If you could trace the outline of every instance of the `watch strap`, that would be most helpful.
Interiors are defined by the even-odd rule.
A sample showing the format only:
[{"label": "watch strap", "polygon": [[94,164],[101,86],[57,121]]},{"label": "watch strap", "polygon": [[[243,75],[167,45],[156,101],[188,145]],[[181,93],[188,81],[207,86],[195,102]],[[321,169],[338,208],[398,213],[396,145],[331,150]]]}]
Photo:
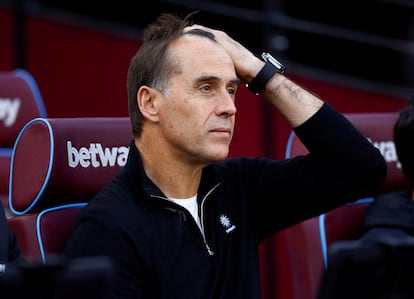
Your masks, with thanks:
[{"label": "watch strap", "polygon": [[250,83],[246,84],[246,87],[255,94],[258,95],[264,88],[268,81],[272,78],[274,74],[280,72],[278,68],[277,68],[271,63],[267,61],[266,61],[264,66],[263,67]]}]

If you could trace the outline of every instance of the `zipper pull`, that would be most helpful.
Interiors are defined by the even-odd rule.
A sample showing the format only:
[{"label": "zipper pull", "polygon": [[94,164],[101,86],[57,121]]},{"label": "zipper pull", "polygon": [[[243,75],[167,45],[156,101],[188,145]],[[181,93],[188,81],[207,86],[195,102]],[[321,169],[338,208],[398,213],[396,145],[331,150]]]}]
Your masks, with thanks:
[{"label": "zipper pull", "polygon": [[210,256],[214,256],[214,252],[212,251],[207,243],[205,243],[205,245]]}]

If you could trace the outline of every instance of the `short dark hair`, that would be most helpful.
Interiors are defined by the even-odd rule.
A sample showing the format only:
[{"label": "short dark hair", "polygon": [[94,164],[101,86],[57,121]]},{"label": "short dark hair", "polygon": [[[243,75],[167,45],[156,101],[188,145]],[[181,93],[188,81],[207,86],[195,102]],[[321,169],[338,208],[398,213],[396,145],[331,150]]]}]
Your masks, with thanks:
[{"label": "short dark hair", "polygon": [[142,134],[143,117],[137,105],[137,94],[138,90],[141,86],[146,85],[155,88],[164,93],[167,92],[168,83],[168,79],[172,73],[179,71],[179,66],[169,58],[168,53],[169,46],[176,40],[185,34],[192,34],[206,37],[210,39],[215,40],[212,33],[199,29],[194,29],[184,33],[185,27],[192,25],[191,17],[195,14],[193,13],[189,14],[183,18],[170,13],[163,13],[152,23],[148,25],[144,32],[144,40],[142,45],[131,60],[128,71],[127,78],[128,106],[132,129],[134,136],[138,137]]},{"label": "short dark hair", "polygon": [[414,96],[406,106],[399,112],[399,116],[394,126],[394,139],[397,155],[402,168],[404,174],[408,180],[412,189],[414,186]]}]

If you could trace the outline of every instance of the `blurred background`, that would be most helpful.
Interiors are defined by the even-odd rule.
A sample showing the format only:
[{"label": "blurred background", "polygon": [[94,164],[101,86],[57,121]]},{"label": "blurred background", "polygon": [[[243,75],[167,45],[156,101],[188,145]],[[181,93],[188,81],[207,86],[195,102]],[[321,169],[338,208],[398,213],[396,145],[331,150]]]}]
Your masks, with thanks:
[{"label": "blurred background", "polygon": [[[199,11],[194,17],[197,22],[214,28],[223,29],[258,55],[263,51],[269,51],[286,65],[286,76],[315,93],[332,106],[345,114],[399,111],[414,94],[414,0],[356,0],[340,1],[258,0],[254,1],[238,0],[217,1],[197,0],[108,1],[66,0],[0,0],[0,71],[24,68],[32,74],[38,85],[49,117],[54,118],[73,117],[128,116],[126,84],[126,75],[130,60],[142,43],[144,27],[164,11],[184,15],[195,11]],[[288,139],[292,130],[278,112],[241,85],[238,90],[236,127],[229,156],[267,156],[278,159],[285,158]],[[281,298],[286,286],[278,277],[289,277],[288,273],[283,272],[286,259],[276,257],[281,239],[271,238],[262,244],[260,254],[261,262],[263,299]],[[391,140],[382,140],[382,144],[390,144]]]},{"label": "blurred background", "polygon": [[311,76],[327,76],[331,79],[346,80],[363,80],[366,87],[378,84],[386,84],[382,89],[393,88],[393,93],[411,94],[414,83],[414,0],[359,0],[337,1],[317,0],[311,1],[289,0],[262,0],[258,1],[234,0],[211,1],[203,0],[193,1],[189,0],[115,1],[43,0],[35,1],[19,1],[7,1],[19,10],[35,11],[49,17],[90,22],[91,26],[107,26],[139,33],[145,25],[153,20],[160,12],[167,11],[182,14],[199,10],[196,20],[209,26],[225,29],[257,53],[265,49],[274,53],[292,69],[302,72],[310,72]]},{"label": "blurred background", "polygon": [[[219,1],[197,0],[108,1],[66,0],[0,0],[0,69],[26,68],[36,78],[50,117],[103,116],[127,116],[126,93],[126,74],[130,59],[142,43],[142,34],[145,26],[163,12],[170,12],[182,15],[197,11],[193,18],[199,23],[226,31],[258,55],[263,51],[270,52],[286,65],[287,75],[298,83],[316,93],[344,113],[394,111],[402,107],[414,94],[414,0],[358,0],[338,1],[316,0],[312,1],[286,0],[225,0]],[[239,118],[232,154],[260,154],[282,156],[289,129],[279,115],[240,87]]]}]

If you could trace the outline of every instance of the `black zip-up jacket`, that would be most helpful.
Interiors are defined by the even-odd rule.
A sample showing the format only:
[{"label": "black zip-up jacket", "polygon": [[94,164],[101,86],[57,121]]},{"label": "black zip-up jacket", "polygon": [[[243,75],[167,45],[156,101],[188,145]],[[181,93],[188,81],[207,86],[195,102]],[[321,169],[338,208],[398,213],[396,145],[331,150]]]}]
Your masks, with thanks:
[{"label": "black zip-up jacket", "polygon": [[111,183],[95,196],[79,214],[65,252],[70,257],[105,255],[112,257],[118,267],[114,298],[129,298],[226,299],[261,298],[259,277],[258,246],[261,241],[284,228],[375,192],[383,181],[386,173],[386,164],[380,152],[341,115],[325,103],[320,112],[294,130],[310,151],[309,155],[284,161],[246,157],[234,158],[206,167],[203,172],[198,194],[199,210],[205,238],[188,211],[168,200],[162,192],[145,174],[139,152],[132,141],[127,164]]}]

